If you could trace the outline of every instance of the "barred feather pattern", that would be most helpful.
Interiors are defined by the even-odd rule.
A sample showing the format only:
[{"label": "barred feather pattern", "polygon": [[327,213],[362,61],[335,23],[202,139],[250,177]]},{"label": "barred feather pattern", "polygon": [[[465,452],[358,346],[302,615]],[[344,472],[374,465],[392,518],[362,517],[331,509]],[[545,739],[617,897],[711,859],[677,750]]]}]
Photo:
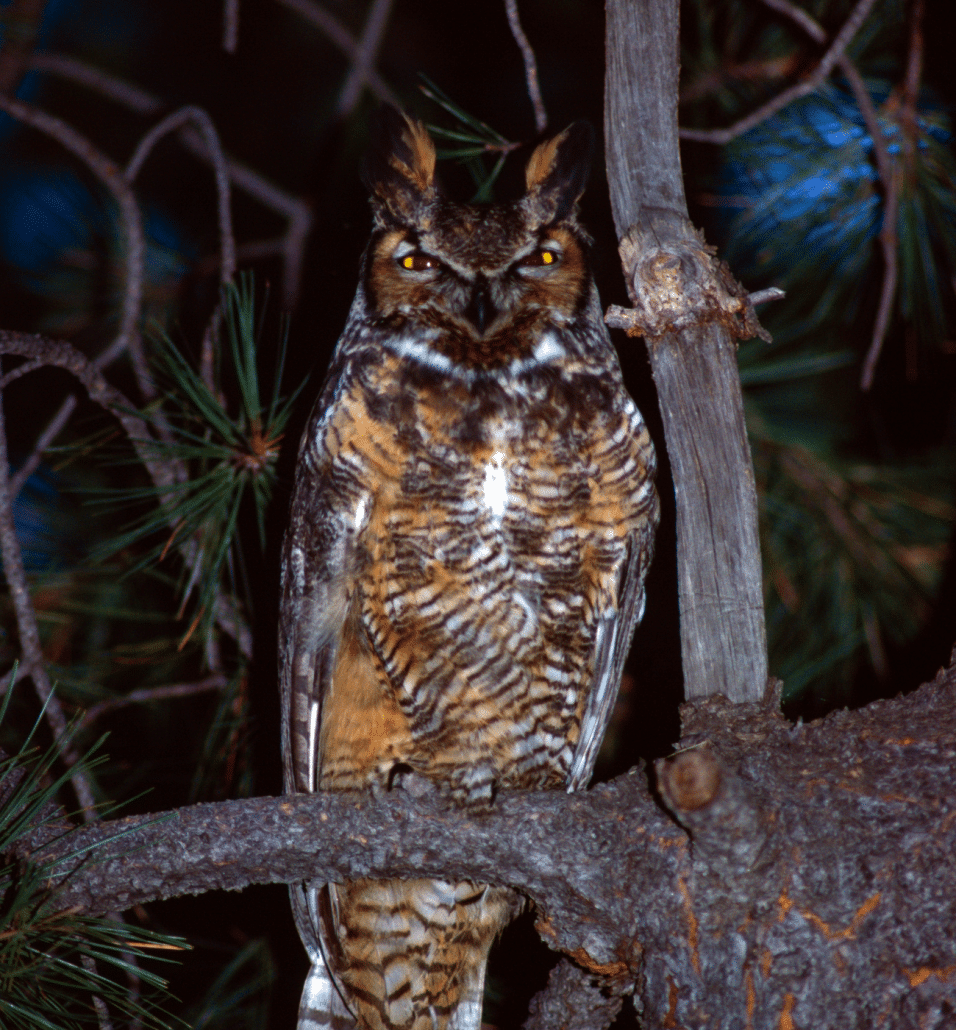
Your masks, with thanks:
[{"label": "barred feather pattern", "polygon": [[[350,317],[302,443],[284,552],[280,647],[286,789],[297,792],[387,787],[402,770],[431,780],[464,807],[487,807],[501,788],[576,789],[586,784],[614,702],[634,625],[643,611],[645,576],[658,517],[654,452],[645,425],[623,385],[584,256],[587,239],[577,225],[573,204],[583,186],[571,129],[541,147],[529,163],[527,195],[518,204],[477,208],[444,200],[434,187],[426,133],[396,122],[391,145],[397,158],[381,162],[372,188],[376,223]],[[300,885],[292,889],[294,915],[312,964],[300,1011],[300,1030],[478,1030],[488,949],[521,903],[511,891],[474,883],[421,879]]]}]

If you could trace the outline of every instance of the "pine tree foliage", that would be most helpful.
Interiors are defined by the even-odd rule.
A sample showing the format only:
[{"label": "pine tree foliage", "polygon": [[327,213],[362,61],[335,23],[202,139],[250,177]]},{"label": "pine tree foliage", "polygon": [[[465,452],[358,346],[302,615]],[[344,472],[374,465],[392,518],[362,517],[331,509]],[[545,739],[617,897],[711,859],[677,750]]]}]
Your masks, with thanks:
[{"label": "pine tree foliage", "polygon": [[[857,400],[858,371],[875,313],[885,266],[878,239],[888,209],[867,123],[847,82],[839,74],[723,146],[716,169],[696,180],[709,235],[750,290],[774,284],[787,290],[787,299],[760,314],[775,343],[742,345],[739,359],[761,495],[771,667],[791,700],[802,695],[812,711],[847,702],[860,673],[887,686],[891,673],[886,652],[914,637],[926,620],[949,553],[953,495],[949,452],[932,448],[904,466],[874,454]],[[898,285],[885,362],[906,347],[908,366],[934,367],[956,324],[951,285],[956,267],[956,168],[951,121],[929,87],[922,88],[911,111],[904,96],[906,7],[890,2],[866,23],[849,48],[874,106],[896,178]],[[762,5],[733,0],[723,6],[691,1],[685,23],[682,125],[730,125],[781,91],[817,55],[797,26]],[[854,5],[817,3],[799,5],[830,32],[838,29]]]},{"label": "pine tree foliage", "polygon": [[[40,848],[30,861],[17,860],[14,848],[19,839],[48,832],[51,838],[70,832],[71,825],[57,802],[71,776],[88,772],[104,759],[95,756],[96,746],[70,770],[56,774],[56,766],[71,737],[42,751],[34,742],[37,723],[13,757],[0,752],[0,878],[0,1024],[13,1030],[71,1030],[98,1025],[103,1018],[134,1020],[142,1027],[160,1029],[183,1025],[164,1011],[166,981],[152,968],[156,961],[170,961],[172,955],[188,946],[181,939],[138,927],[121,919],[95,918],[55,909],[55,896],[48,891],[49,868]],[[0,715],[2,723],[13,691],[7,693]]]}]

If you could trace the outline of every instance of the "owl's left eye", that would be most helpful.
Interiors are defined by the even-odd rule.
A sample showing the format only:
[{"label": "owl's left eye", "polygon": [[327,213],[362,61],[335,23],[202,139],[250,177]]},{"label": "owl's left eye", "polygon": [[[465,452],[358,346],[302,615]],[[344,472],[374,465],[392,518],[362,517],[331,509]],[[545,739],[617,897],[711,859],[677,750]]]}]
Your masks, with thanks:
[{"label": "owl's left eye", "polygon": [[422,252],[416,251],[397,258],[398,262],[402,268],[409,271],[420,272],[438,268],[441,264],[438,260]]},{"label": "owl's left eye", "polygon": [[519,267],[526,268],[555,267],[559,262],[559,253],[551,249],[540,247],[530,253],[520,260]]}]

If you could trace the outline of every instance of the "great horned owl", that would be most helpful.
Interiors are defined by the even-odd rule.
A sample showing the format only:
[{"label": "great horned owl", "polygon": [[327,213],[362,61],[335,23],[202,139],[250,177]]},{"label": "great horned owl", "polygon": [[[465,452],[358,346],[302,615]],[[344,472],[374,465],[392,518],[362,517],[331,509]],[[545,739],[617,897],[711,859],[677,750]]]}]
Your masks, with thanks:
[{"label": "great horned owl", "polygon": [[[388,786],[396,769],[412,770],[468,806],[488,804],[498,788],[577,789],[587,783],[616,695],[629,640],[644,607],[644,583],[658,517],[654,451],[640,413],[624,388],[587,263],[588,238],[576,219],[591,152],[591,129],[578,123],[537,147],[526,166],[526,192],[518,201],[481,206],[450,201],[435,182],[435,147],[422,124],[391,110],[365,168],[375,220],[353,305],[301,445],[282,568],[281,667],[285,785],[289,793]],[[516,909],[512,892],[472,883],[422,880],[302,884],[291,889],[295,919],[313,964],[300,1007],[300,1028],[356,1026],[370,1030],[477,1030],[488,947]]]}]

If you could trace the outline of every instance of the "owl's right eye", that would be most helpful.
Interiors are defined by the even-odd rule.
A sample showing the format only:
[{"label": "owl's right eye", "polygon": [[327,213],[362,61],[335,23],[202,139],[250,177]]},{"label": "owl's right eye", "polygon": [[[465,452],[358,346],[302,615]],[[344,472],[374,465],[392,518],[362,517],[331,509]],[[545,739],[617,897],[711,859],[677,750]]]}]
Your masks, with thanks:
[{"label": "owl's right eye", "polygon": [[399,265],[404,269],[409,271],[420,272],[438,268],[441,264],[438,260],[419,251],[409,253],[397,258]]}]

